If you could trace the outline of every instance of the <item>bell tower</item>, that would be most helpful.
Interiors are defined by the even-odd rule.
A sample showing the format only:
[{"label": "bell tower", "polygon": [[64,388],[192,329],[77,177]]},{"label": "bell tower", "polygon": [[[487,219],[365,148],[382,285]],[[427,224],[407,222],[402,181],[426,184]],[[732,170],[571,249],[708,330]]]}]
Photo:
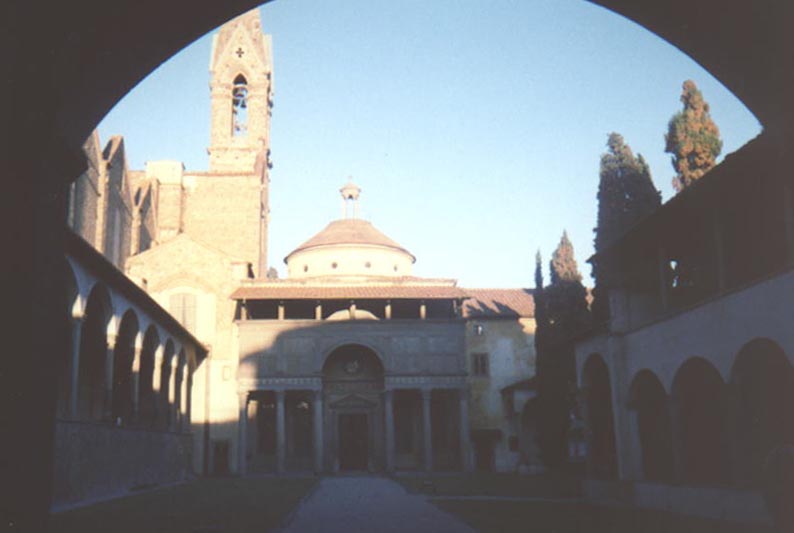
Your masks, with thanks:
[{"label": "bell tower", "polygon": [[[210,65],[211,118],[211,138],[208,150],[210,172],[219,173],[254,172],[258,161],[264,162],[265,175],[270,167],[270,121],[272,105],[272,53],[270,36],[262,33],[259,9],[254,9],[224,24],[213,38]],[[263,178],[263,184],[267,183],[266,174]]]}]

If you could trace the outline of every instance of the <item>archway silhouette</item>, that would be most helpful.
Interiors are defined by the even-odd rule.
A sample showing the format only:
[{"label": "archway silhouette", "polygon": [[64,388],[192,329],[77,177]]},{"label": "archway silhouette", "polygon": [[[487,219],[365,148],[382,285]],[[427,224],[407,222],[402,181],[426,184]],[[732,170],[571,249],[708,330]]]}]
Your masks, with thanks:
[{"label": "archway silhouette", "polygon": [[[147,74],[198,36],[259,3],[253,0],[197,3],[186,0],[163,2],[118,0],[111,9],[79,9],[67,2],[46,5],[50,15],[42,18],[39,2],[12,2],[6,8],[8,31],[4,35],[13,71],[26,73],[6,80],[10,95],[4,102],[7,120],[17,130],[6,138],[7,167],[18,168],[23,179],[8,179],[5,197],[15,201],[22,219],[31,223],[14,226],[15,253],[5,265],[17,282],[10,295],[14,309],[32,309],[13,318],[19,327],[9,327],[11,345],[23,347],[10,388],[25,408],[14,414],[8,444],[14,457],[6,480],[26,478],[31,481],[15,488],[8,508],[15,510],[18,526],[42,531],[49,503],[49,486],[52,471],[53,423],[57,377],[49,358],[66,357],[69,324],[64,316],[64,274],[55,267],[64,250],[65,186],[83,169],[79,149],[84,138],[114,104]],[[786,55],[791,48],[791,3],[783,2],[737,4],[708,0],[695,5],[686,0],[661,3],[620,0],[604,0],[597,3],[617,11],[671,42],[704,66],[740,98],[779,140],[781,158],[772,164],[782,168],[792,145],[792,101],[788,96],[793,78]],[[20,106],[21,101],[37,102],[35,106]],[[720,25],[714,25],[715,12],[720,14]],[[146,38],[140,38],[140,28],[147,28]],[[33,335],[44,328],[48,335]]]}]

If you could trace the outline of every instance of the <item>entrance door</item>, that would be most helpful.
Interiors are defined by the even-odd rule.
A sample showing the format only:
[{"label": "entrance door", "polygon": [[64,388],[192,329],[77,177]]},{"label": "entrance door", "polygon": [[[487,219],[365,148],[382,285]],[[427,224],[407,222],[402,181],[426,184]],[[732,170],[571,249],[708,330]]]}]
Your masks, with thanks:
[{"label": "entrance door", "polygon": [[339,457],[341,470],[367,470],[368,464],[368,420],[366,414],[339,414]]}]

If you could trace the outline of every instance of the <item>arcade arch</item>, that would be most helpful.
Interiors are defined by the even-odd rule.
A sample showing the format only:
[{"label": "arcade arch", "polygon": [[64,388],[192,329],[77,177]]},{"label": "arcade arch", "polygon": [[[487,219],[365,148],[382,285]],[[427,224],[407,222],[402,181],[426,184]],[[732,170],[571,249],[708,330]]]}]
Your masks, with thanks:
[{"label": "arcade arch", "polygon": [[78,368],[77,403],[77,417],[84,420],[103,420],[105,408],[106,379],[105,372],[108,348],[108,328],[111,322],[112,314],[112,307],[109,293],[102,283],[96,283],[92,289],[87,300],[81,333],[81,337]]},{"label": "arcade arch", "polygon": [[668,397],[661,382],[654,373],[647,369],[639,372],[632,382],[630,389],[630,407],[636,411],[638,433],[642,456],[643,477],[647,480],[669,482],[674,480],[674,465],[673,444]]},{"label": "arcade arch", "polygon": [[734,471],[738,482],[745,485],[759,486],[762,481],[763,465],[769,453],[780,444],[794,444],[794,420],[791,415],[791,407],[794,403],[794,371],[781,347],[773,341],[765,338],[758,338],[744,345],[734,361],[729,385],[735,410],[735,431],[732,437],[736,446]]},{"label": "arcade arch", "polygon": [[583,368],[583,388],[585,403],[585,416],[588,423],[590,452],[588,456],[589,467],[592,477],[599,478],[614,478],[617,473],[617,464],[612,399],[612,393],[608,368],[602,357],[598,354],[593,354],[586,361]]},{"label": "arcade arch", "polygon": [[727,447],[726,423],[727,417],[726,387],[717,369],[706,359],[699,357],[691,357],[679,368],[673,380],[672,395],[678,436],[676,445],[680,447],[682,477],[684,482],[703,485],[723,484],[730,481],[730,452]]}]

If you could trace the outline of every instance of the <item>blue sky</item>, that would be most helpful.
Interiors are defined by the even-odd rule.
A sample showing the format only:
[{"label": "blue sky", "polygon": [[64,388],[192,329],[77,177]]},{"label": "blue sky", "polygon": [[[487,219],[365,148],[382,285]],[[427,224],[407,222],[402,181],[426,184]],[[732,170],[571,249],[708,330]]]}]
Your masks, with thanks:
[{"label": "blue sky", "polygon": [[[535,251],[540,248],[546,262],[566,228],[587,283],[595,222],[599,159],[610,131],[620,132],[634,151],[644,155],[665,201],[672,196],[672,167],[662,139],[670,116],[680,109],[681,82],[693,78],[709,103],[725,144],[721,158],[760,133],[759,121],[724,86],[679,50],[627,19],[582,0],[517,1],[499,0],[398,1],[346,0],[335,1],[279,0],[261,7],[263,28],[273,39],[275,93],[272,126],[270,261],[284,275],[283,256],[341,214],[338,190],[350,175],[362,189],[361,215],[416,255],[415,275],[458,278],[461,287],[532,287]],[[174,159],[183,161],[188,170],[206,170],[209,133],[209,59],[211,40],[209,34],[196,41],[141,82],[98,126],[103,143],[113,134],[124,134],[131,169],[142,169],[148,160]]]}]

